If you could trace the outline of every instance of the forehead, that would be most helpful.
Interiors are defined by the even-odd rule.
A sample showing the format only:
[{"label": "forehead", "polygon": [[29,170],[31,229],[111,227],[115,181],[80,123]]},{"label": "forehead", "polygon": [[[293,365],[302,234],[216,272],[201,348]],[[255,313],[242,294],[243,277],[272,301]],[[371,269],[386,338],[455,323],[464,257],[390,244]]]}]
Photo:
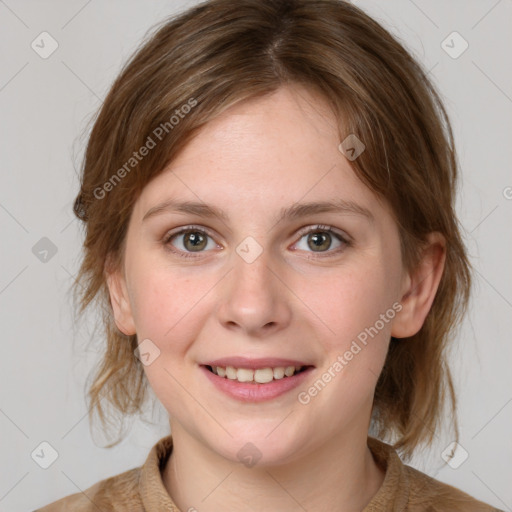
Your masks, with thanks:
[{"label": "forehead", "polygon": [[249,209],[256,206],[282,210],[283,204],[335,199],[358,204],[378,215],[376,197],[357,177],[348,160],[338,149],[340,143],[337,119],[323,98],[302,88],[282,88],[271,95],[235,105],[204,126],[165,170],[146,186],[140,198],[140,208],[143,216],[157,203],[162,203],[171,197],[217,205],[220,209],[236,203]]}]

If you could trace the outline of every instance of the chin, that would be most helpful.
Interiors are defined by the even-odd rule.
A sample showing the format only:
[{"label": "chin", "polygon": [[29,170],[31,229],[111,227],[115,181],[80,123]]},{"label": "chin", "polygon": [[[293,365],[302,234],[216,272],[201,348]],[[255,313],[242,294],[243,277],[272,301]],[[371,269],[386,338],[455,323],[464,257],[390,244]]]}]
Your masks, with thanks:
[{"label": "chin", "polygon": [[259,428],[253,424],[248,428],[231,429],[226,424],[226,428],[233,437],[226,435],[222,436],[222,440],[218,437],[210,439],[205,439],[210,449],[231,462],[241,463],[249,468],[256,467],[277,466],[289,463],[298,458],[298,452],[304,445],[304,439],[294,439],[292,434],[283,429],[278,432],[279,426],[273,433],[272,431],[279,422],[274,422],[273,427],[269,430],[267,422]]}]

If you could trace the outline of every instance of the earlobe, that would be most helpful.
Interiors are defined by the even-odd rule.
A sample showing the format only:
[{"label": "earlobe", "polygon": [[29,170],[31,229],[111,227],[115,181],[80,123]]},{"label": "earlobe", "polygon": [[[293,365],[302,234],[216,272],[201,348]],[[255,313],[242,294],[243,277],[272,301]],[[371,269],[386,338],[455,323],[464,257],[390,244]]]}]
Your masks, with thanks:
[{"label": "earlobe", "polygon": [[416,268],[407,274],[405,279],[401,301],[402,309],[395,318],[390,335],[396,338],[403,338],[415,335],[421,328],[430,310],[439,286],[444,269],[446,257],[446,243],[444,238],[438,231],[428,234],[428,244],[424,251],[421,259]]},{"label": "earlobe", "polygon": [[105,276],[109,292],[111,305],[113,310],[114,317],[117,328],[125,335],[132,335],[137,333],[135,327],[125,280],[124,277],[118,269],[105,271]]}]

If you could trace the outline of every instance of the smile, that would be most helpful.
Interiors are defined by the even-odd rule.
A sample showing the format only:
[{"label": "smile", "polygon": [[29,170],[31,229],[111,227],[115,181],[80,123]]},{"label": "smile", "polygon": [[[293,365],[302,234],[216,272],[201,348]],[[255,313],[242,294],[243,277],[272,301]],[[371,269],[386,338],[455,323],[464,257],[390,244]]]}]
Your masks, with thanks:
[{"label": "smile", "polygon": [[241,368],[237,368],[230,366],[223,367],[221,366],[206,366],[207,369],[220,377],[232,380],[236,380],[242,383],[251,383],[265,384],[277,380],[285,379],[303,371],[307,367],[303,366],[281,366],[273,368],[269,367],[256,369]]},{"label": "smile", "polygon": [[271,358],[267,359],[251,360],[244,358],[226,358],[199,365],[200,370],[206,378],[216,390],[236,401],[256,403],[275,399],[290,392],[294,389],[304,384],[305,380],[310,378],[315,369],[314,366],[303,364],[299,361],[295,361]]}]

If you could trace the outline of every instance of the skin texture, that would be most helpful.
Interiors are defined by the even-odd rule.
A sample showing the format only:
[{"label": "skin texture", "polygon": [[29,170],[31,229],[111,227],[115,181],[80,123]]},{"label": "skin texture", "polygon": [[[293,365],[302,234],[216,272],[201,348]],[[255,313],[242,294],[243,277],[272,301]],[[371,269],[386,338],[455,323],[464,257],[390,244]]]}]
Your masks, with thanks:
[{"label": "skin texture", "polygon": [[[419,331],[432,303],[444,268],[445,245],[441,236],[433,232],[421,265],[409,272],[402,265],[398,229],[389,206],[380,201],[355,175],[348,160],[340,151],[335,118],[321,98],[302,88],[284,87],[270,96],[236,105],[205,126],[169,167],[146,186],[134,207],[129,226],[122,269],[108,272],[108,283],[117,326],[125,334],[137,333],[139,341],[149,339],[160,349],[160,356],[144,370],[156,395],[168,412],[175,446],[163,473],[165,487],[181,510],[217,511],[222,510],[332,510],[361,511],[381,486],[385,473],[376,465],[366,443],[375,386],[386,357],[390,336],[407,337]],[[294,358],[316,367],[303,386],[264,403],[243,403],[218,391],[204,375],[198,364],[226,356]],[[359,333],[374,324],[396,302],[403,307],[306,406],[297,401],[297,392],[307,390],[350,346]],[[374,221],[353,213],[320,213],[292,220],[275,221],[280,209],[299,202],[320,201],[342,197],[370,210]],[[227,220],[166,211],[142,221],[149,209],[171,197],[214,205],[227,211]],[[177,235],[165,245],[165,234],[191,224],[211,231],[198,252],[186,234]],[[327,225],[351,241],[349,246],[332,235],[317,250],[310,240],[318,224]],[[263,252],[249,265],[235,250],[247,236],[256,240]],[[262,457],[252,468],[241,464],[236,454],[249,441],[257,447]],[[309,234],[298,233],[301,228],[311,228]],[[193,257],[179,257],[180,251]]]}]

